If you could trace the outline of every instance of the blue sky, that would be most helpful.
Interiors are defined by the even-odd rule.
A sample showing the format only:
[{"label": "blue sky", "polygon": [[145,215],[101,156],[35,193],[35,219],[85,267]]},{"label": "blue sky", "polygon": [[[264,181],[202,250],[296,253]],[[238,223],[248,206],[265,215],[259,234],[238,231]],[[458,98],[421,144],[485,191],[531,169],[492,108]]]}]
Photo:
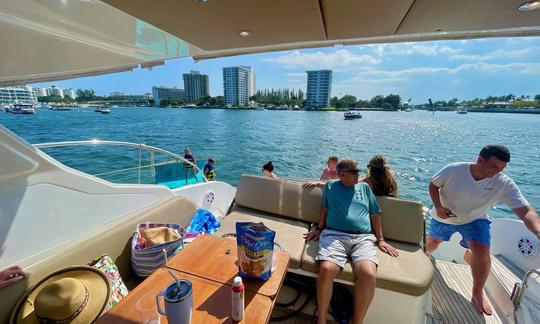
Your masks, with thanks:
[{"label": "blue sky", "polygon": [[349,93],[361,99],[368,99],[376,95],[399,94],[406,100],[411,97],[413,103],[425,103],[429,97],[434,100],[465,99],[512,93],[516,95],[540,95],[540,37],[521,38],[499,38],[472,40],[426,42],[338,47],[289,51],[247,55],[200,61],[196,63],[190,58],[174,59],[150,70],[139,69],[129,72],[38,84],[43,87],[55,84],[61,87],[93,89],[100,95],[106,95],[115,90],[129,95],[150,92],[153,85],[174,86],[183,88],[182,73],[197,70],[209,75],[211,96],[222,95],[222,66],[251,65],[255,71],[257,89],[270,88],[299,88],[306,90],[306,70],[321,69],[330,69],[334,70],[332,95],[340,97]]}]

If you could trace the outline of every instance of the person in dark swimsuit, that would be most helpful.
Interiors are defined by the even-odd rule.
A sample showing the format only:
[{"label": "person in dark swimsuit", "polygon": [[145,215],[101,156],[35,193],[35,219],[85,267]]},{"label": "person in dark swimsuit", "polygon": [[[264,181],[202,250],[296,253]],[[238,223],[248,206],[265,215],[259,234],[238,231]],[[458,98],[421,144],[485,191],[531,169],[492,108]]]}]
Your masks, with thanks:
[{"label": "person in dark swimsuit", "polygon": [[191,163],[184,162],[185,173],[186,179],[186,184],[188,184],[188,179],[189,181],[188,173],[190,169],[193,174],[196,181],[198,183],[198,179],[196,174],[196,170],[194,166],[196,165],[196,160],[190,149],[188,147],[184,149],[184,159]]}]

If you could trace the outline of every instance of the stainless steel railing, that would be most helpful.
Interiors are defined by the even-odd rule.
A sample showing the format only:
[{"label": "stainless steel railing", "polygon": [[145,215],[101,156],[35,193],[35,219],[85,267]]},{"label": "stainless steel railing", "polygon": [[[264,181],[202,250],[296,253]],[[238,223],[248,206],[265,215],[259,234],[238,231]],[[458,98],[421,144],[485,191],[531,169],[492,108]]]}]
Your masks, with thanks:
[{"label": "stainless steel railing", "polygon": [[[54,142],[34,144],[32,145],[38,149],[49,148],[83,146],[103,145],[129,147],[139,149],[139,163],[138,167],[118,170],[97,174],[95,176],[134,170],[138,170],[138,181],[140,184],[141,174],[141,170],[146,167],[150,167],[159,165],[175,163],[183,163],[189,165],[202,175],[204,182],[208,181],[204,175],[204,174],[196,164],[186,159],[182,156],[172,152],[156,147],[144,144],[140,144],[128,142],[114,141],[108,141],[93,139],[94,140],[80,141],[74,141]],[[152,160],[152,165],[141,166],[142,158],[142,151],[147,151],[151,153],[151,159],[153,159],[153,153],[161,153],[176,159],[176,161],[155,164]]]}]

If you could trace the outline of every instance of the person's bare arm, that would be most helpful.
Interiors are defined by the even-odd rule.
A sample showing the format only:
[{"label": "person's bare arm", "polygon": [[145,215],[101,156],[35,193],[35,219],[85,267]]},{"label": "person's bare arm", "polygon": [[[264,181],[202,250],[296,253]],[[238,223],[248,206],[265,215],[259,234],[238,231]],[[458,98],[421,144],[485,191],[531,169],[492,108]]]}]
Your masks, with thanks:
[{"label": "person's bare arm", "polygon": [[528,229],[536,235],[540,241],[540,219],[535,209],[530,206],[525,206],[518,208],[512,209],[515,214],[522,220]]},{"label": "person's bare arm", "polygon": [[431,182],[429,184],[429,193],[432,201],[437,212],[438,217],[443,218],[441,219],[446,219],[453,216],[454,215],[451,210],[443,206],[440,200],[439,189],[441,189]]},{"label": "person's bare arm", "polygon": [[311,181],[303,183],[303,188],[307,189],[311,189],[317,187],[323,189],[326,183],[326,181]]},{"label": "person's bare arm", "polygon": [[320,218],[317,229],[313,231],[304,234],[304,237],[307,241],[312,240],[318,240],[321,230],[325,228],[326,226],[326,218],[328,213],[328,209],[324,207],[323,207],[321,211]]},{"label": "person's bare arm", "polygon": [[373,230],[373,232],[377,239],[377,244],[380,250],[390,255],[391,256],[396,257],[400,254],[395,248],[385,241],[383,235],[381,217],[379,213],[374,213],[371,217],[371,223]]}]

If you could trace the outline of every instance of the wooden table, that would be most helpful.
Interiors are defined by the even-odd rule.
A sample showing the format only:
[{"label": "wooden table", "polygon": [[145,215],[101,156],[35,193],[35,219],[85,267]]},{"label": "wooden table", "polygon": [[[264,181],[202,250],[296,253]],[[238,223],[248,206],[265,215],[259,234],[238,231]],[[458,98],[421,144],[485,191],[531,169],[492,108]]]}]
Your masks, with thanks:
[{"label": "wooden table", "polygon": [[[173,270],[178,277],[192,282],[194,300],[193,305],[192,324],[233,323],[230,317],[231,309],[231,292],[232,280],[238,273],[236,240],[204,235],[199,237],[167,262],[166,267],[156,271],[132,291],[111,310],[99,319],[97,323],[140,323],[141,319],[136,307],[136,303],[141,297],[154,298],[157,293],[164,290],[173,280],[167,272],[168,269]],[[244,283],[246,288],[244,320],[239,323],[268,323],[277,295],[285,277],[289,261],[288,253],[281,251],[275,252],[276,268],[267,282],[245,279]],[[161,316],[161,323],[168,323],[165,316]]]},{"label": "wooden table", "polygon": [[[183,250],[172,258],[166,263],[166,267],[179,271],[197,276],[231,286],[233,282],[234,277],[238,275],[237,252],[237,247],[236,240],[213,236],[201,235]],[[276,267],[270,278],[266,281],[243,279],[246,290],[266,296],[275,299],[283,282],[287,270],[290,257],[288,253],[283,251],[274,251],[275,263]]]},{"label": "wooden table", "polygon": [[[192,324],[229,323],[267,323],[270,318],[273,302],[269,297],[247,291],[245,295],[245,305],[244,320],[240,322],[235,322],[230,318],[231,308],[231,287],[217,282],[180,272],[174,271],[177,276],[182,279],[187,279],[192,282],[193,292],[193,305]],[[142,297],[155,299],[155,295],[160,291],[164,290],[168,285],[174,281],[168,273],[166,269],[163,268],[156,271],[143,282],[117,305],[98,320],[98,324],[109,323],[128,324],[140,323],[141,319],[136,307],[137,301]],[[161,323],[168,323],[166,316],[161,316]]]}]

